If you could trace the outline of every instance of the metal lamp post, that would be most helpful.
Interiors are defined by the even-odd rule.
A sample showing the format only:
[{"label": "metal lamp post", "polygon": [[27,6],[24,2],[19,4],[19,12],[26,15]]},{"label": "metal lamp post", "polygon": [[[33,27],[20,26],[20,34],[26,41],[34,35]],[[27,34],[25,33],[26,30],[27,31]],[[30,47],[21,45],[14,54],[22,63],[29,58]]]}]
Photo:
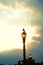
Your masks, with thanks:
[{"label": "metal lamp post", "polygon": [[24,65],[26,65],[25,62],[26,58],[25,47],[25,46],[26,34],[25,30],[23,29],[22,37],[23,41],[23,59]]}]

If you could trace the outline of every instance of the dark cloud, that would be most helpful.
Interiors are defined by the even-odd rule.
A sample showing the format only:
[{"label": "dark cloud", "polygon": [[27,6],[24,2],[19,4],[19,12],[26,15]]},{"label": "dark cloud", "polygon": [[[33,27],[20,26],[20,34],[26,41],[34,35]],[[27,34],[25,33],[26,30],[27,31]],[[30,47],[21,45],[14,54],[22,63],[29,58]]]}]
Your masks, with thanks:
[{"label": "dark cloud", "polygon": [[26,2],[27,4],[28,2],[28,6],[29,5],[36,8],[36,7],[41,10],[42,9],[43,11],[43,0],[25,0]]},{"label": "dark cloud", "polygon": [[6,4],[12,3],[13,6],[14,4],[14,3],[18,1],[19,2],[24,2],[28,4],[26,5],[29,5],[33,7],[38,7],[39,9],[43,9],[43,0],[0,0],[1,3]]},{"label": "dark cloud", "polygon": [[32,37],[32,40],[39,40],[41,38],[39,37]]}]

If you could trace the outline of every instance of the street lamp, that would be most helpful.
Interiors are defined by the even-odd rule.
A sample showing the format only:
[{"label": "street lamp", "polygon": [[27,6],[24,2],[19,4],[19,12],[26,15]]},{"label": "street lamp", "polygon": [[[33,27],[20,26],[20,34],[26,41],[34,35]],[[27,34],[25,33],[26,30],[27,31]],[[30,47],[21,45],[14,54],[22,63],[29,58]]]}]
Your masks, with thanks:
[{"label": "street lamp", "polygon": [[23,59],[24,65],[26,65],[25,62],[26,58],[25,47],[25,46],[26,34],[25,30],[23,29],[22,37],[23,41]]},{"label": "street lamp", "polygon": [[20,64],[22,65],[23,63],[21,60]]},{"label": "street lamp", "polygon": [[32,56],[33,55],[29,54],[29,58],[32,58]]}]

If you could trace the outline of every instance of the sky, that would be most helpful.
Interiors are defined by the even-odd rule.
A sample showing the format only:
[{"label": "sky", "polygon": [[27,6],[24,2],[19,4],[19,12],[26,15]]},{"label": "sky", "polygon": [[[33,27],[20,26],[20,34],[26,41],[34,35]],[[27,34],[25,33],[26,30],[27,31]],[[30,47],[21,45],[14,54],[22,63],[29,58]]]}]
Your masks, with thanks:
[{"label": "sky", "polygon": [[[43,51],[42,53],[43,49],[43,0],[0,0],[0,53],[3,53],[5,51],[10,51],[14,49],[22,49],[23,46],[22,41],[21,35],[23,27],[25,29],[27,34],[26,42],[26,46],[27,58],[30,52],[33,56],[34,57],[36,57],[34,58],[40,62],[41,61],[43,61],[43,57],[42,59],[43,55]],[[39,59],[40,57],[40,61]]]}]

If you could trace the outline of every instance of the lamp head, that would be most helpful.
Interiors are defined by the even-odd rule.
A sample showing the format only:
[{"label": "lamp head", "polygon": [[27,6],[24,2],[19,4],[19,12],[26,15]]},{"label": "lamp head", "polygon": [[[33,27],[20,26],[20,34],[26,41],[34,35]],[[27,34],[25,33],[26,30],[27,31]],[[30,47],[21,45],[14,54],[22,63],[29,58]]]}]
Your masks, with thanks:
[{"label": "lamp head", "polygon": [[25,39],[26,39],[26,34],[25,29],[23,29],[22,38]]}]

